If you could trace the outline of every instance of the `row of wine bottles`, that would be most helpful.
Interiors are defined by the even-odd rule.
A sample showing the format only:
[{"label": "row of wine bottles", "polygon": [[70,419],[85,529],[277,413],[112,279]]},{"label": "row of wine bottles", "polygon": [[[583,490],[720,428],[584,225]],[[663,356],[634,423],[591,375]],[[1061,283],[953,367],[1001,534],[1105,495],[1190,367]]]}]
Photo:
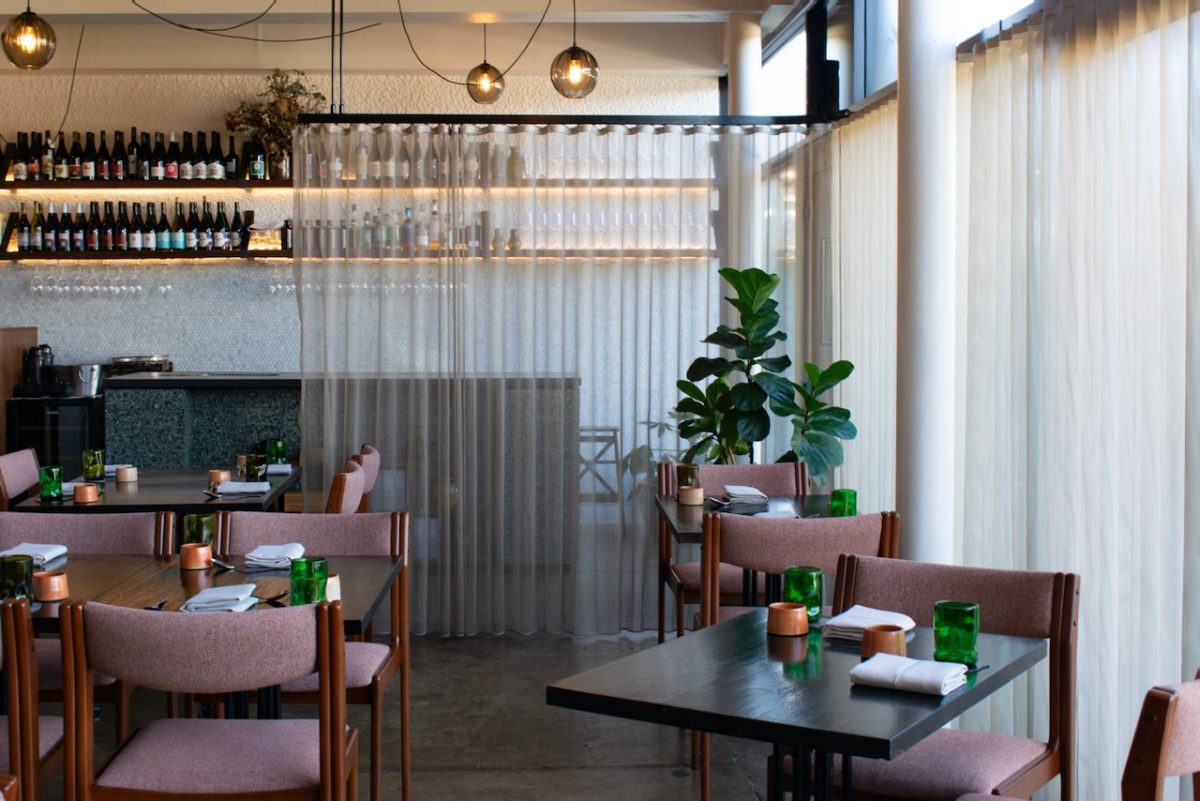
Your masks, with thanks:
[{"label": "row of wine bottles", "polygon": [[132,128],[128,144],[122,131],[114,131],[111,149],[106,132],[73,133],[69,145],[62,131],[54,138],[50,132],[19,132],[11,169],[13,181],[121,180],[201,180],[290,178],[288,156],[284,156],[274,175],[268,175],[268,157],[260,142],[249,143],[248,164],[243,165],[234,137],[230,134],[228,150],[223,149],[220,134],[213,130],[210,137],[204,132],[184,132],[182,146],[174,133],[155,132],[152,141],[150,133]]},{"label": "row of wine bottles", "polygon": [[186,214],[180,201],[175,200],[174,217],[169,220],[166,203],[159,204],[160,211],[156,214],[155,203],[147,202],[144,218],[140,201],[132,203],[132,214],[126,201],[104,201],[102,214],[100,202],[92,201],[86,214],[83,202],[78,202],[73,217],[68,203],[64,203],[61,217],[53,201],[44,215],[41,202],[35,202],[32,216],[27,215],[26,204],[22,202],[16,228],[17,250],[23,252],[145,251],[164,250],[239,250],[248,234],[247,228],[254,212],[247,210],[244,218],[238,202],[234,202],[232,218],[227,216],[225,202],[217,202],[215,215],[207,199],[198,204],[192,201]]}]

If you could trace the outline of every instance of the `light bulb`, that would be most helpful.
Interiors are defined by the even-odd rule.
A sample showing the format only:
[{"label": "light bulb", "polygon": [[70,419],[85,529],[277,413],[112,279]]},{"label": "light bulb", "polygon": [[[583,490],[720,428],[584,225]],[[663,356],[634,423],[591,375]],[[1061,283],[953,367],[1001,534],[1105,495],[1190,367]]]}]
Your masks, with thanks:
[{"label": "light bulb", "polygon": [[15,66],[25,69],[39,69],[49,62],[53,56],[56,48],[56,36],[52,27],[44,20],[29,10],[11,19],[0,36],[0,42],[7,57]]},{"label": "light bulb", "polygon": [[598,78],[598,65],[594,56],[583,48],[574,45],[557,55],[551,66],[551,78],[553,86],[564,97],[575,99],[584,97],[594,89]]},{"label": "light bulb", "polygon": [[490,104],[499,99],[504,89],[504,81],[503,76],[498,69],[485,61],[470,71],[466,81],[468,93],[475,102],[482,104]]},{"label": "light bulb", "polygon": [[583,76],[583,64],[577,59],[572,59],[568,67],[567,76],[568,81],[573,84],[579,84]]}]

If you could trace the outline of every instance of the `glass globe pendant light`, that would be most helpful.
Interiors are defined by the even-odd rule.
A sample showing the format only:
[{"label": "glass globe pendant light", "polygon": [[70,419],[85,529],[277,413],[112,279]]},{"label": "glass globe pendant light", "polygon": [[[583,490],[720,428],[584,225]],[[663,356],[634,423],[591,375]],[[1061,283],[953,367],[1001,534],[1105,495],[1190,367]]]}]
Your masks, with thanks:
[{"label": "glass globe pendant light", "polygon": [[571,99],[583,98],[595,88],[598,77],[598,65],[594,56],[588,50],[578,47],[576,39],[576,13],[575,4],[573,0],[573,44],[556,56],[551,65],[551,80],[554,87],[562,96]]},{"label": "glass globe pendant light", "polygon": [[10,20],[0,36],[0,42],[8,59],[17,67],[28,70],[39,69],[47,64],[53,57],[56,47],[56,35],[50,24],[32,12],[27,1],[27,10]]},{"label": "glass globe pendant light", "polygon": [[486,25],[484,25],[484,61],[470,71],[467,77],[466,83],[469,96],[478,104],[490,104],[496,102],[504,91],[504,78],[502,73],[487,61],[486,48]]}]

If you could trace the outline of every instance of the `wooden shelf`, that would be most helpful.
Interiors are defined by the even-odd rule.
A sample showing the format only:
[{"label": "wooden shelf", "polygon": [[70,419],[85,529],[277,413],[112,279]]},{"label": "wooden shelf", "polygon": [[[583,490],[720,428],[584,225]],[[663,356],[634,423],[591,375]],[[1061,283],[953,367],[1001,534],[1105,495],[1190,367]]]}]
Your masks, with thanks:
[{"label": "wooden shelf", "polygon": [[35,251],[18,252],[12,251],[0,254],[0,260],[14,262],[52,261],[65,262],[145,261],[206,260],[243,261],[243,260],[292,258],[293,252],[289,250],[206,251],[194,250],[158,250],[154,251],[85,251],[81,252]]},{"label": "wooden shelf", "polygon": [[45,192],[68,191],[89,191],[94,190],[98,193],[119,190],[164,190],[181,191],[228,190],[239,189],[246,190],[276,188],[281,189],[291,189],[293,185],[291,180],[276,180],[254,181],[245,179],[201,180],[137,180],[116,181],[108,180],[4,181],[0,186],[8,191],[33,190]]},{"label": "wooden shelf", "polygon": [[[705,260],[717,258],[717,251],[708,249],[541,249],[522,249],[496,254],[469,256],[459,256],[463,260],[488,262],[521,260],[525,261],[563,259],[572,260],[599,259],[603,260],[622,259],[644,260],[657,259]],[[350,261],[368,263],[430,263],[451,258],[450,254],[445,253],[438,255],[433,254],[354,256],[356,257],[314,255],[301,258],[303,262],[342,263]]]}]

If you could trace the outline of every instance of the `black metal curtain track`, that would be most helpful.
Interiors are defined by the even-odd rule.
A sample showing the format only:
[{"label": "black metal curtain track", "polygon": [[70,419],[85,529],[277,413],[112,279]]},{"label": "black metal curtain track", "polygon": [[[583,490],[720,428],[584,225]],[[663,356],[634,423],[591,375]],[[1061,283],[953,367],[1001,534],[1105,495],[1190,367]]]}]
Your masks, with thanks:
[{"label": "black metal curtain track", "polygon": [[346,123],[351,124],[416,124],[421,123],[463,125],[612,125],[705,126],[757,126],[810,125],[830,122],[847,116],[848,112],[838,111],[828,115],[778,116],[751,116],[729,115],[702,116],[590,115],[479,115],[457,114],[301,114],[298,120],[302,124]]}]

